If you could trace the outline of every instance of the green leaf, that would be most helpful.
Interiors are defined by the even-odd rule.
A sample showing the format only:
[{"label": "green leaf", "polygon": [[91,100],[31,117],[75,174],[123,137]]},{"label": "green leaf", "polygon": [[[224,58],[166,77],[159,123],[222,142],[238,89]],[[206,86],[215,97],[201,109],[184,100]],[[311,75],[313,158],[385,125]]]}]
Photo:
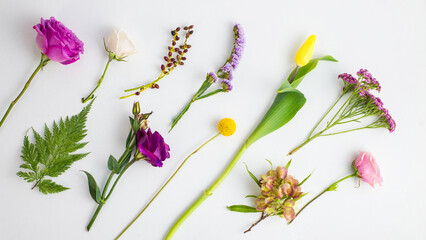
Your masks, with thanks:
[{"label": "green leaf", "polygon": [[310,178],[313,173],[312,171],[312,173],[308,175],[304,180],[303,178],[303,181],[299,183],[299,186],[301,186],[304,182]]},{"label": "green leaf", "polygon": [[51,130],[45,123],[43,136],[32,128],[35,142],[31,143],[28,136],[24,136],[23,146],[21,152],[21,159],[25,162],[19,167],[27,172],[20,171],[16,174],[26,181],[31,182],[36,181],[40,191],[45,194],[56,193],[69,189],[51,181],[44,177],[58,177],[68,169],[75,162],[87,156],[89,153],[81,153],[75,154],[74,152],[83,148],[88,142],[82,142],[87,133],[86,126],[87,116],[93,103],[93,100],[78,114],[70,117],[60,118],[59,122],[54,121]]},{"label": "green leaf", "polygon": [[42,180],[37,184],[39,191],[43,193],[43,194],[47,194],[58,193],[70,189],[56,183],[49,179],[44,179],[46,180]]},{"label": "green leaf", "polygon": [[329,61],[336,61],[332,56],[326,56],[321,58],[313,59],[306,65],[300,68],[296,74],[294,81],[290,84],[289,79],[291,78],[292,72],[279,89],[273,103],[259,124],[247,140],[246,142],[246,146],[250,146],[254,142],[272,132],[280,128],[290,121],[303,106],[305,104],[306,100],[305,96],[299,91],[296,88],[307,74],[314,69],[320,60]]},{"label": "green leaf", "polygon": [[108,169],[115,173],[118,173],[119,171],[119,164],[117,160],[111,155],[110,154],[108,161]]},{"label": "green leaf", "polygon": [[249,195],[245,196],[245,198],[256,198],[259,196],[253,195]]},{"label": "green leaf", "polygon": [[[276,130],[280,128],[290,121],[303,106],[305,104],[306,100],[304,96],[301,92],[296,89],[292,88],[290,84],[288,84],[288,88],[277,94],[273,103],[259,124],[247,140],[246,144],[250,145],[259,139]],[[286,80],[287,84],[289,82]]]},{"label": "green leaf", "polygon": [[262,211],[257,211],[256,208],[250,206],[242,205],[231,205],[233,206],[228,206],[227,208],[232,211],[238,212],[251,213],[256,212],[260,212]]},{"label": "green leaf", "polygon": [[[311,59],[309,63],[304,66],[299,68],[294,79],[292,83],[291,82],[292,87],[296,88],[301,82],[306,75],[313,70],[314,70],[317,65],[319,61],[329,61],[336,62],[338,61],[331,56],[327,55],[328,56],[320,57],[322,58]],[[289,76],[287,80],[290,81],[290,78],[295,70],[295,68]],[[280,90],[277,91],[280,92]]]},{"label": "green leaf", "polygon": [[88,183],[89,189],[90,194],[95,202],[99,204],[101,203],[101,193],[99,188],[96,182],[96,181],[93,176],[89,173],[85,171],[83,171],[86,175],[88,179]]},{"label": "green leaf", "polygon": [[261,185],[258,179],[252,174],[248,168],[247,164],[245,162],[244,164],[245,166],[247,171],[252,179],[256,182],[256,183],[260,188]]},{"label": "green leaf", "polygon": [[288,170],[291,164],[292,160],[291,158],[287,163],[285,167],[287,170]]}]

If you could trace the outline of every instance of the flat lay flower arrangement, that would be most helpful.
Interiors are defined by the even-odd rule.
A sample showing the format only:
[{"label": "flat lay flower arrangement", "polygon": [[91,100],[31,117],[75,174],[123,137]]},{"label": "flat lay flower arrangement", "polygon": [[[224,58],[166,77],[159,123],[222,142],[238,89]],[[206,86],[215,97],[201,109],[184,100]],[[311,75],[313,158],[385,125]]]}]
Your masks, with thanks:
[{"label": "flat lay flower arrangement", "polygon": [[[368,129],[376,129],[377,134],[387,134],[381,128],[392,134],[396,129],[396,122],[391,115],[390,107],[385,105],[377,95],[382,89],[382,85],[367,69],[359,69],[354,76],[346,72],[336,76],[336,83],[341,85],[335,90],[341,92],[334,103],[330,101],[330,107],[312,128],[301,129],[302,135],[289,138],[294,149],[281,154],[290,156],[286,165],[276,167],[270,160],[270,169],[257,177],[247,163],[248,178],[240,181],[254,182],[258,190],[247,194],[246,198],[252,199],[251,205],[243,205],[224,201],[222,205],[231,211],[261,215],[255,223],[241,222],[247,233],[251,231],[263,231],[259,223],[268,217],[278,216],[277,220],[291,227],[292,222],[302,217],[309,218],[309,208],[317,207],[316,199],[325,197],[325,193],[337,191],[339,183],[347,179],[356,178],[374,187],[383,183],[378,162],[371,153],[353,149],[358,155],[353,159],[342,159],[354,168],[351,174],[339,179],[339,173],[314,173],[325,174],[333,181],[331,185],[318,187],[324,190],[314,197],[309,192],[315,190],[306,188],[304,183],[310,180],[314,170],[297,157],[297,152],[307,150],[302,148],[315,139]],[[110,238],[120,239],[131,227],[181,170],[191,164],[190,159],[199,151],[207,151],[209,142],[232,136],[238,129],[238,123],[218,112],[217,116],[222,119],[217,124],[217,132],[205,137],[205,141],[184,159],[176,159],[171,153],[171,149],[185,147],[183,140],[178,146],[166,141],[168,132],[159,132],[151,127],[151,117],[156,111],[145,103],[143,92],[149,90],[161,90],[159,84],[167,84],[167,79],[173,78],[172,72],[184,70],[185,61],[192,61],[190,40],[196,32],[194,24],[175,28],[163,35],[171,37],[170,45],[157,52],[164,61],[158,64],[159,75],[135,87],[123,90],[117,100],[134,97],[134,104],[128,107],[130,116],[120,116],[128,121],[128,132],[123,133],[123,152],[111,152],[105,163],[106,176],[95,176],[83,168],[80,175],[87,180],[87,197],[93,200],[93,212],[85,225],[87,230],[103,227],[102,208],[119,209],[119,195],[111,202],[110,198],[116,188],[130,183],[121,178],[133,164],[147,164],[153,167],[145,171],[153,171],[168,164],[169,158],[180,162],[164,183],[156,183],[159,189],[148,202],[141,205],[141,209],[117,235]],[[20,168],[16,175],[31,184],[30,189],[38,189],[41,199],[70,189],[60,183],[61,176],[75,161],[83,161],[90,153],[84,149],[87,144],[86,137],[90,132],[86,125],[87,118],[91,118],[90,110],[102,104],[95,96],[102,94],[102,81],[108,81],[108,68],[131,60],[130,56],[137,53],[136,44],[124,30],[115,30],[108,38],[99,37],[99,44],[104,44],[106,65],[97,82],[93,78],[93,89],[87,89],[87,95],[81,98],[82,111],[74,115],[46,121],[43,132],[38,132],[30,126],[19,126],[29,129],[23,139]],[[311,35],[300,46],[295,56],[294,67],[288,66],[285,70],[291,70],[285,79],[277,79],[282,85],[270,95],[275,97],[258,124],[251,132],[231,159],[215,159],[228,165],[194,202],[188,204],[181,216],[171,216],[177,219],[165,234],[165,239],[171,239],[179,228],[213,193],[224,181],[249,147],[260,140],[268,141],[267,135],[279,129],[291,121],[304,106],[308,97],[297,87],[304,82],[308,88],[310,83],[304,80],[317,67],[328,67],[339,63],[332,55],[313,57],[317,36]],[[175,109],[175,116],[170,119],[169,133],[182,121],[190,122],[192,118],[184,116],[194,103],[212,97],[218,93],[238,94],[239,88],[234,82],[249,82],[255,79],[240,79],[237,68],[244,60],[244,51],[251,47],[242,24],[235,24],[229,32],[233,37],[232,50],[222,66],[209,66],[213,71],[206,73],[205,79],[200,79],[192,96],[178,96],[188,101],[184,107]],[[20,92],[8,107],[3,102],[0,109],[5,111],[0,123],[0,132],[10,124],[6,119],[27,90],[39,71],[51,62],[57,62],[65,66],[78,61],[84,52],[84,45],[77,35],[52,16],[49,20],[41,18],[40,24],[34,25],[36,44],[41,53],[41,61]],[[306,176],[293,176],[292,168],[302,168],[311,173]],[[193,177],[200,177],[201,172],[192,172]],[[91,136],[92,141],[96,141],[96,136]]]}]

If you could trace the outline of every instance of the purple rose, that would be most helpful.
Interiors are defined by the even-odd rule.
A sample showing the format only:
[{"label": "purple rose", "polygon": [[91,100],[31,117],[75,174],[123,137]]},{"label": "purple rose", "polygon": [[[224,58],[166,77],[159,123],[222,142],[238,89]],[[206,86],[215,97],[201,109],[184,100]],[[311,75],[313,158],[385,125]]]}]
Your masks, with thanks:
[{"label": "purple rose", "polygon": [[137,139],[137,146],[141,154],[143,155],[145,160],[151,164],[156,167],[162,167],[163,163],[162,162],[166,159],[170,157],[169,153],[170,149],[169,145],[165,143],[163,137],[156,130],[153,134],[150,129],[146,131],[142,129],[137,132],[136,141]]},{"label": "purple rose", "polygon": [[36,25],[33,27],[37,32],[36,42],[38,47],[41,51],[44,54],[50,59],[65,65],[72,63],[76,61],[80,58],[79,54],[84,52],[83,43],[72,31],[65,27],[62,23],[58,21],[53,17],[51,17],[50,20],[45,20],[41,17],[41,23]]}]

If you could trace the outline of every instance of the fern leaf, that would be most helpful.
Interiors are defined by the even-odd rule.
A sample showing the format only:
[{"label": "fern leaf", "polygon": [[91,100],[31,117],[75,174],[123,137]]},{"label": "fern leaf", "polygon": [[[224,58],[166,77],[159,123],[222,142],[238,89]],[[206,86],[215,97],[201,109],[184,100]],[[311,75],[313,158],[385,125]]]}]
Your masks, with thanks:
[{"label": "fern leaf", "polygon": [[61,185],[57,184],[49,179],[45,180],[41,180],[38,184],[39,191],[43,193],[44,194],[49,194],[61,192],[66,190],[70,188],[68,188]]},{"label": "fern leaf", "polygon": [[81,142],[87,134],[86,126],[87,116],[93,103],[93,100],[78,114],[71,117],[61,118],[58,122],[54,121],[51,130],[45,123],[43,136],[33,129],[34,143],[31,143],[28,136],[24,137],[21,157],[24,162],[20,167],[28,172],[20,171],[16,174],[28,182],[37,182],[33,188],[37,186],[40,192],[47,194],[62,192],[68,188],[58,184],[49,179],[45,179],[45,177],[57,177],[64,173],[73,163],[86,157],[89,153],[74,153],[85,147],[88,142]]}]

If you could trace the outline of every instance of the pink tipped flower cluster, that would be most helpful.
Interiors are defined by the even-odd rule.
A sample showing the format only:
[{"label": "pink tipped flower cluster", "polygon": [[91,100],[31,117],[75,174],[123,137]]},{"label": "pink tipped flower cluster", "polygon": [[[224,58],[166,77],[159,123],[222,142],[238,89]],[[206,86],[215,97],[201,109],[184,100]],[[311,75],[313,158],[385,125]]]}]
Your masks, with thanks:
[{"label": "pink tipped flower cluster", "polygon": [[287,221],[291,221],[295,216],[295,212],[294,208],[295,202],[298,199],[302,196],[301,188],[299,185],[299,181],[288,174],[287,168],[283,167],[277,167],[276,170],[272,170],[268,171],[266,175],[262,175],[260,180],[261,188],[261,195],[256,198],[255,202],[257,211],[261,211],[268,215],[277,215],[283,217],[285,217]]},{"label": "pink tipped flower cluster", "polygon": [[385,127],[392,133],[395,129],[396,125],[394,120],[385,107],[382,101],[379,97],[374,96],[370,91],[373,90],[381,91],[381,87],[379,82],[365,69],[360,69],[357,73],[358,79],[347,73],[340,74],[338,78],[342,79],[344,84],[343,93],[353,92],[354,97],[351,103],[353,104],[353,109],[358,109],[362,108],[364,110],[362,112],[367,116],[374,115],[379,117],[377,121],[373,125],[369,126],[373,128],[381,127]]}]

